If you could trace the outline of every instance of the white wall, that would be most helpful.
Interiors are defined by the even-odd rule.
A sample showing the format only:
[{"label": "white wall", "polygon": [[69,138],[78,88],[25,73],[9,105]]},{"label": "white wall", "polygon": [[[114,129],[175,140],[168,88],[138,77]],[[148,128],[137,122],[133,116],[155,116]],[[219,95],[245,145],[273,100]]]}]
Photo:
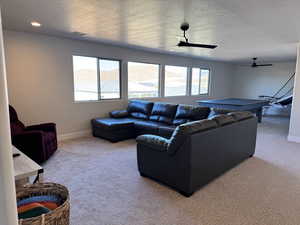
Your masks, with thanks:
[{"label": "white wall", "polygon": [[[113,101],[86,103],[74,103],[73,96],[72,54],[122,59],[122,74],[123,80],[122,85],[125,96],[127,88],[126,82],[127,61],[141,61],[164,64],[207,67],[211,69],[211,98],[225,97],[229,97],[231,93],[232,76],[234,67],[230,64],[202,61],[196,58],[173,56],[175,55],[160,54],[94,43],[53,37],[44,35],[11,31],[5,31],[4,36],[7,65],[9,97],[10,102],[16,109],[20,116],[20,119],[27,124],[32,124],[51,121],[56,122],[59,134],[66,134],[90,129],[90,119],[96,117],[105,116],[110,110],[123,108],[127,103],[126,99]],[[199,97],[173,97],[164,99],[155,99],[166,101],[180,103],[194,103]]]},{"label": "white wall", "polygon": [[[259,95],[274,95],[289,78],[295,71],[295,66],[296,62],[294,61],[292,62],[275,62],[272,67],[258,67],[256,68],[240,66],[236,66],[234,74],[233,91],[232,95],[236,97],[249,98],[258,98]],[[281,93],[293,86],[293,82],[290,82],[285,89]]]},{"label": "white wall", "polygon": [[290,126],[288,140],[300,143],[300,42],[298,45],[297,56],[296,73],[294,87],[293,97],[292,110],[290,120]]}]

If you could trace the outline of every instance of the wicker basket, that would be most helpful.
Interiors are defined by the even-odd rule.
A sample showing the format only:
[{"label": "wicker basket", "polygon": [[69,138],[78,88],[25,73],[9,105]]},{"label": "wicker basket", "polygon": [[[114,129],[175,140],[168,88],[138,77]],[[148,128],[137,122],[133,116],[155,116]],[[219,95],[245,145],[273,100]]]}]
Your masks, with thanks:
[{"label": "wicker basket", "polygon": [[18,201],[28,197],[34,196],[47,195],[57,195],[61,197],[64,203],[54,210],[48,213],[36,217],[25,219],[19,219],[19,225],[69,225],[70,207],[69,194],[67,188],[59,184],[51,183],[36,183],[38,184],[27,185],[18,189],[17,192],[17,199]]}]

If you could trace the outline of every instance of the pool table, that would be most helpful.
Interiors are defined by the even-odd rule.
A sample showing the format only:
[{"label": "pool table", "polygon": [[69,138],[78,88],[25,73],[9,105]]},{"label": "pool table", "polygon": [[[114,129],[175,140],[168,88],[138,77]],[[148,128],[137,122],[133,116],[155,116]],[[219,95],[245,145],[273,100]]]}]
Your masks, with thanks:
[{"label": "pool table", "polygon": [[196,102],[200,105],[212,108],[229,110],[238,111],[250,111],[257,114],[258,120],[259,124],[262,120],[262,111],[263,107],[269,105],[269,101],[263,100],[250,99],[236,98],[227,98],[223,99],[200,100]]}]

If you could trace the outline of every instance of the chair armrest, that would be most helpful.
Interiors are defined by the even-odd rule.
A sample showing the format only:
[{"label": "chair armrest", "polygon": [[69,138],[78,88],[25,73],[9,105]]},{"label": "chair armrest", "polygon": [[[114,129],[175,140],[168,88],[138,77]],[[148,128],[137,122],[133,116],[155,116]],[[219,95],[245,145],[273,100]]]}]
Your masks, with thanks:
[{"label": "chair armrest", "polygon": [[26,131],[14,136],[13,139],[13,143],[38,143],[42,144],[43,138],[43,131],[39,131],[36,130],[32,131]]},{"label": "chair armrest", "polygon": [[160,151],[167,151],[169,144],[169,140],[165,138],[159,136],[153,135],[140,135],[142,136],[138,136],[136,140],[138,144],[145,145],[152,149],[154,149]]},{"label": "chair armrest", "polygon": [[124,118],[129,116],[129,114],[127,110],[116,110],[109,113],[109,114],[111,118]]},{"label": "chair armrest", "polygon": [[43,123],[45,124],[41,124],[29,126],[28,126],[24,129],[27,131],[37,131],[39,130],[47,132],[56,132],[56,124],[52,123]]},{"label": "chair armrest", "polygon": [[41,159],[45,157],[44,154],[44,142],[43,131],[26,131],[22,133],[14,136],[12,140],[13,145],[29,157],[35,161],[39,163]]}]

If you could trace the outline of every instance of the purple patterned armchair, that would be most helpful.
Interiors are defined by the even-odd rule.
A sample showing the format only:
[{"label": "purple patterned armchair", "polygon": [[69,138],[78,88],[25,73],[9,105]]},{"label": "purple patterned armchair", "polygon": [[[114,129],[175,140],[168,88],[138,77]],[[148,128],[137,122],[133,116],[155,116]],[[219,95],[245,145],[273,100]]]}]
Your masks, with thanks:
[{"label": "purple patterned armchair", "polygon": [[57,144],[56,125],[53,123],[49,123],[37,125],[29,126],[25,127],[23,123],[18,120],[18,116],[15,110],[12,106],[9,106],[10,120],[11,132],[12,140],[12,144],[21,151],[28,156],[33,160],[38,163],[42,163],[48,159],[57,149]]}]

